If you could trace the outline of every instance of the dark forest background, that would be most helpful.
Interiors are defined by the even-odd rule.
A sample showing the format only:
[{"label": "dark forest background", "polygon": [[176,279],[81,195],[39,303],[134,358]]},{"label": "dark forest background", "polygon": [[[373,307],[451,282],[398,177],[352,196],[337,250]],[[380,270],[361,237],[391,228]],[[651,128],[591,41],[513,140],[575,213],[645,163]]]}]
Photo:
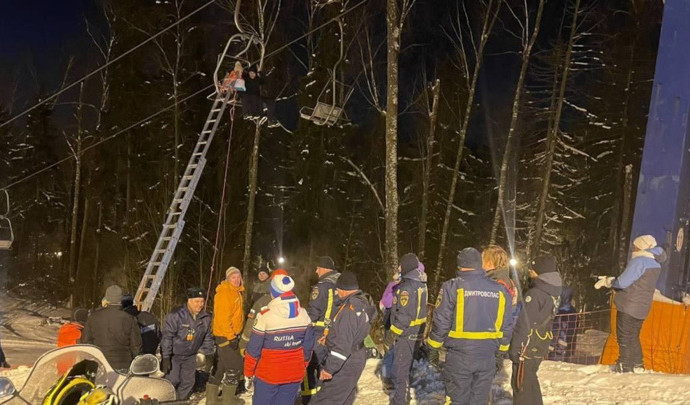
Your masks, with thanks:
[{"label": "dark forest background", "polygon": [[[625,261],[663,6],[661,1],[623,0],[503,0],[401,0],[397,173],[398,197],[397,253],[417,252],[426,266],[432,288],[455,273],[455,252],[466,246],[484,247],[492,240],[511,250],[522,263],[544,251],[556,255],[566,281],[575,287],[580,303],[590,308],[604,303],[606,297],[590,289],[591,274],[618,274]],[[385,244],[385,145],[387,77],[386,1],[244,0],[240,8],[241,23],[255,28],[273,20],[274,28],[264,40],[268,53],[309,32],[306,37],[263,61],[263,97],[277,100],[277,113],[288,131],[237,118],[232,135],[226,204],[220,205],[230,128],[227,117],[217,132],[203,177],[188,211],[184,233],[166,277],[158,310],[168,310],[187,286],[208,285],[219,214],[223,215],[214,286],[229,265],[239,266],[251,280],[259,269],[284,254],[303,295],[312,279],[316,256],[332,255],[339,269],[357,272],[362,288],[376,295],[381,292],[390,273]],[[212,83],[212,73],[226,40],[237,31],[233,18],[236,2],[221,0],[67,92],[0,130],[0,188],[10,184],[11,217],[15,235],[7,290],[59,303],[74,297],[75,304],[90,305],[99,300],[106,285],[117,282],[134,292],[158,237],[166,211],[210,107],[206,94],[185,99]],[[88,37],[82,53],[54,66],[60,83],[37,75],[29,85],[22,79],[0,108],[0,123],[107,62],[204,4],[201,0],[120,0],[101,2],[96,16],[85,17]],[[299,107],[312,106],[329,80],[329,70],[355,91],[345,107],[350,124],[324,128],[298,117]],[[248,262],[243,264],[253,141],[259,131],[256,207]],[[121,133],[123,129],[171,105],[160,115]],[[257,62],[261,57],[258,46],[251,46],[247,58]],[[345,16],[317,31],[311,29],[351,9]],[[33,174],[67,157],[72,159]]]}]

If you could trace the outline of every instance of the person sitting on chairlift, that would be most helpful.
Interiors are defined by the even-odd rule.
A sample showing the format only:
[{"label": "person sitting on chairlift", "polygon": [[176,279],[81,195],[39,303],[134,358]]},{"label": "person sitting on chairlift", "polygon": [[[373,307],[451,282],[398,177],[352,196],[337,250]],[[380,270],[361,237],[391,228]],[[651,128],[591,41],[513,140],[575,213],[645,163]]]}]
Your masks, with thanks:
[{"label": "person sitting on chairlift", "polygon": [[220,89],[223,94],[230,90],[241,92],[246,91],[245,86],[245,82],[243,78],[244,72],[242,67],[241,62],[237,61],[234,66],[233,70],[227,74],[220,85]]},{"label": "person sitting on chairlift", "polygon": [[259,119],[262,115],[261,86],[263,83],[263,75],[253,66],[248,69],[248,72],[243,72],[243,78],[245,82],[246,90],[242,96],[243,107],[243,111],[245,119]]}]

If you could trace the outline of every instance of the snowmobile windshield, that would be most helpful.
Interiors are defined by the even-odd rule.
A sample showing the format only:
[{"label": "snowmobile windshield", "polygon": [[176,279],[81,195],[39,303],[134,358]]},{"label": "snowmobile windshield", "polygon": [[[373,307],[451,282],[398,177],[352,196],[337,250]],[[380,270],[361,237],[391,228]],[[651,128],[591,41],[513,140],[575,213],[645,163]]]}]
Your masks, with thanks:
[{"label": "snowmobile windshield", "polygon": [[93,362],[96,367],[94,384],[109,385],[117,379],[118,375],[108,363],[103,354],[97,347],[89,345],[75,345],[51,350],[40,357],[36,362],[24,384],[15,396],[0,401],[3,404],[41,404],[53,385],[75,365],[86,360]]}]

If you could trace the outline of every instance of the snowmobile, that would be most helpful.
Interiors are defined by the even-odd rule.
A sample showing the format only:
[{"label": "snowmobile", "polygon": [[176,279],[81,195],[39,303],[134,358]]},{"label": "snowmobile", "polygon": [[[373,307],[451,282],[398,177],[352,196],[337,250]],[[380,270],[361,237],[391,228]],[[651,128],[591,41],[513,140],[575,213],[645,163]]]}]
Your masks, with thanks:
[{"label": "snowmobile", "polygon": [[129,370],[125,373],[118,372],[112,368],[99,348],[91,345],[75,345],[54,349],[43,354],[36,362],[22,388],[17,390],[9,379],[0,376],[0,404],[17,405],[67,405],[100,404],[138,405],[151,404],[188,404],[188,401],[177,401],[174,386],[167,380],[150,376],[159,370],[157,357],[150,355],[141,355],[133,360]]}]

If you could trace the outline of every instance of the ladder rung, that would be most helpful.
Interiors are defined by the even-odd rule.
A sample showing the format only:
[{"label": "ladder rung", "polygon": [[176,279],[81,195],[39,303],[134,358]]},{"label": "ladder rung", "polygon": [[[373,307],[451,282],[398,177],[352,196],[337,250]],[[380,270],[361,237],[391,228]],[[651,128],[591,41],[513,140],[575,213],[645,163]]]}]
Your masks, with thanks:
[{"label": "ladder rung", "polygon": [[177,212],[171,212],[170,215],[177,216],[177,215],[181,215],[181,212],[175,211]]},{"label": "ladder rung", "polygon": [[162,263],[159,261],[157,262],[152,262],[149,264],[155,265],[153,266],[158,266]]},{"label": "ladder rung", "polygon": [[212,109],[211,112],[217,112],[221,111],[221,108],[217,108],[219,109]]},{"label": "ladder rung", "polygon": [[191,156],[200,156],[204,154],[201,152],[196,152]]},{"label": "ladder rung", "polygon": [[211,122],[215,122],[218,120],[216,119],[210,119],[206,121],[210,123]]},{"label": "ladder rung", "polygon": [[182,187],[178,188],[178,191],[185,191],[189,188],[187,187]]},{"label": "ladder rung", "polygon": [[151,275],[146,275],[145,277],[150,279],[154,279],[158,276],[154,274],[149,274]]},{"label": "ladder rung", "polygon": [[204,130],[203,129],[202,134],[206,133],[210,133],[213,131],[211,130]]},{"label": "ladder rung", "polygon": [[198,166],[198,164],[192,164],[187,167],[191,168],[197,168]]},{"label": "ladder rung", "polygon": [[177,225],[177,223],[173,223],[175,224],[164,224],[164,228],[166,228],[171,229],[176,227]]},{"label": "ladder rung", "polygon": [[198,142],[197,145],[204,145],[208,143],[207,141],[200,141],[202,142]]},{"label": "ladder rung", "polygon": [[171,237],[163,237],[162,240],[167,241],[169,241],[173,238]]},{"label": "ladder rung", "polygon": [[154,252],[159,253],[165,253],[166,251],[166,249],[158,249]]},{"label": "ladder rung", "polygon": [[187,180],[194,178],[193,177],[195,176],[191,175],[186,175],[181,178]]}]

